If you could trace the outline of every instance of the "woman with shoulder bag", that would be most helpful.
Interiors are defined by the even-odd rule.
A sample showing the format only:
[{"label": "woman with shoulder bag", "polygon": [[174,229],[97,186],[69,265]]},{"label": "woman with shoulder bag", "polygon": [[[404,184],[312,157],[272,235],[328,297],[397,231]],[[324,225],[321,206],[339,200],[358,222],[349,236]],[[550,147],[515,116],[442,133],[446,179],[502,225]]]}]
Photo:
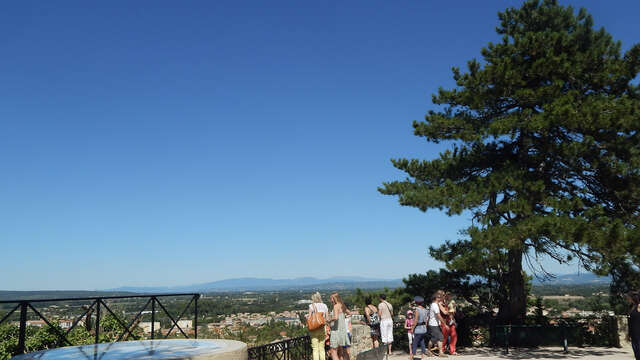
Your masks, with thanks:
[{"label": "woman with shoulder bag", "polygon": [[307,318],[308,320],[308,325],[314,321],[309,321],[312,317],[317,316],[313,314],[321,314],[323,320],[324,320],[320,326],[314,329],[309,328],[313,355],[312,360],[325,360],[325,348],[324,344],[326,335],[325,330],[325,325],[328,321],[328,307],[322,302],[321,293],[317,292],[312,295],[312,304],[309,305],[309,310]]},{"label": "woman with shoulder bag", "polygon": [[378,310],[376,306],[372,305],[371,299],[368,296],[365,300],[365,316],[367,323],[370,327],[370,334],[373,348],[377,348],[379,346],[380,328],[380,319],[378,314]]}]

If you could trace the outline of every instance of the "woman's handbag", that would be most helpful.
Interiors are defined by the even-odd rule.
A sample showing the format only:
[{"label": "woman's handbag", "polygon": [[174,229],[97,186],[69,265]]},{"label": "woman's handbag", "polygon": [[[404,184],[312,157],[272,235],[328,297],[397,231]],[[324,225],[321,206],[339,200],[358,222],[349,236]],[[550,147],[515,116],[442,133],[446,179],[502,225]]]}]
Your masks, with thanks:
[{"label": "woman's handbag", "polygon": [[325,325],[325,319],[322,313],[317,311],[315,305],[312,305],[314,310],[307,320],[307,326],[310,331],[312,331],[320,328]]}]

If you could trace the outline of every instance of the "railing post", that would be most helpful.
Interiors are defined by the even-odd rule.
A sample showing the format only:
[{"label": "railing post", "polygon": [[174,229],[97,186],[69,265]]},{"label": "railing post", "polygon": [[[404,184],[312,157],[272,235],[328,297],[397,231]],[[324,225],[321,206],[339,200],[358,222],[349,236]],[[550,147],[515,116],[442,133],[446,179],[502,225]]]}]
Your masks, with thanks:
[{"label": "railing post", "polygon": [[28,303],[24,301],[20,303],[20,321],[19,334],[18,349],[17,348],[18,354],[25,353],[25,345],[26,327],[27,307]]},{"label": "railing post", "polygon": [[195,330],[194,336],[196,340],[198,337],[198,300],[200,295],[198,294],[193,296],[195,297],[194,301],[194,310],[195,314],[194,323],[194,332]]},{"label": "railing post", "polygon": [[567,329],[565,325],[560,325],[562,326],[563,338],[564,352],[565,354],[568,353],[568,342]]},{"label": "railing post", "polygon": [[101,299],[97,297],[96,302],[96,314],[95,333],[95,340],[94,344],[98,344],[99,342],[100,321],[100,311]]},{"label": "railing post", "polygon": [[155,297],[151,297],[152,302],[151,303],[152,307],[151,322],[151,338],[153,341],[155,334],[154,335],[155,330]]}]

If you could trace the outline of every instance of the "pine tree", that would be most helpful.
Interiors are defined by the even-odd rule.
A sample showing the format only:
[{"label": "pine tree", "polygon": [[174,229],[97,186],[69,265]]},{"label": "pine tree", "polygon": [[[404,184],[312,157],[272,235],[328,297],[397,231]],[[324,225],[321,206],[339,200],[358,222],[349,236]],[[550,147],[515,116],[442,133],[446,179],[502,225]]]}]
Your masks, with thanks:
[{"label": "pine tree", "polygon": [[503,322],[522,323],[526,310],[526,278],[523,262],[538,276],[548,275],[539,259],[549,257],[563,263],[576,259],[588,269],[606,272],[613,261],[638,261],[638,219],[640,204],[640,88],[632,82],[640,70],[640,45],[636,44],[622,56],[621,47],[604,29],[594,30],[592,17],[584,10],[561,6],[554,0],[526,1],[520,8],[510,8],[498,14],[500,23],[496,30],[503,39],[482,49],[483,61],[470,60],[466,72],[452,68],[457,87],[450,90],[440,89],[432,101],[442,109],[429,111],[422,122],[414,122],[414,134],[434,143],[445,142],[452,147],[433,160],[395,159],[392,165],[408,174],[407,180],[384,183],[380,193],[398,196],[400,204],[422,210],[443,209],[450,215],[471,214],[472,224],[462,231],[463,239],[430,249],[431,256],[446,263],[448,269],[481,277],[505,296],[499,303],[499,317]]}]

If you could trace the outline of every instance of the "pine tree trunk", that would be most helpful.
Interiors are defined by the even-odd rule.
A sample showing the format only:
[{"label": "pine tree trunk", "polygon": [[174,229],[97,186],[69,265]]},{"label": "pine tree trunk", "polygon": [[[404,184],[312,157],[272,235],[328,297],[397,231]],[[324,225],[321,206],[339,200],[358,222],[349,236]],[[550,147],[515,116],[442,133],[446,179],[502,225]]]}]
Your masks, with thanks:
[{"label": "pine tree trunk", "polygon": [[515,249],[509,249],[507,259],[509,272],[506,277],[506,290],[509,295],[506,302],[501,303],[497,317],[499,323],[506,324],[523,324],[526,313],[526,302],[527,304],[525,284],[522,268],[522,262],[523,254],[521,250]]},{"label": "pine tree trunk", "polygon": [[509,251],[508,257],[510,264],[509,284],[510,290],[510,306],[511,324],[520,324],[524,323],[526,312],[526,302],[527,304],[525,284],[523,273],[522,264],[523,254],[521,250],[517,249],[513,249]]}]

